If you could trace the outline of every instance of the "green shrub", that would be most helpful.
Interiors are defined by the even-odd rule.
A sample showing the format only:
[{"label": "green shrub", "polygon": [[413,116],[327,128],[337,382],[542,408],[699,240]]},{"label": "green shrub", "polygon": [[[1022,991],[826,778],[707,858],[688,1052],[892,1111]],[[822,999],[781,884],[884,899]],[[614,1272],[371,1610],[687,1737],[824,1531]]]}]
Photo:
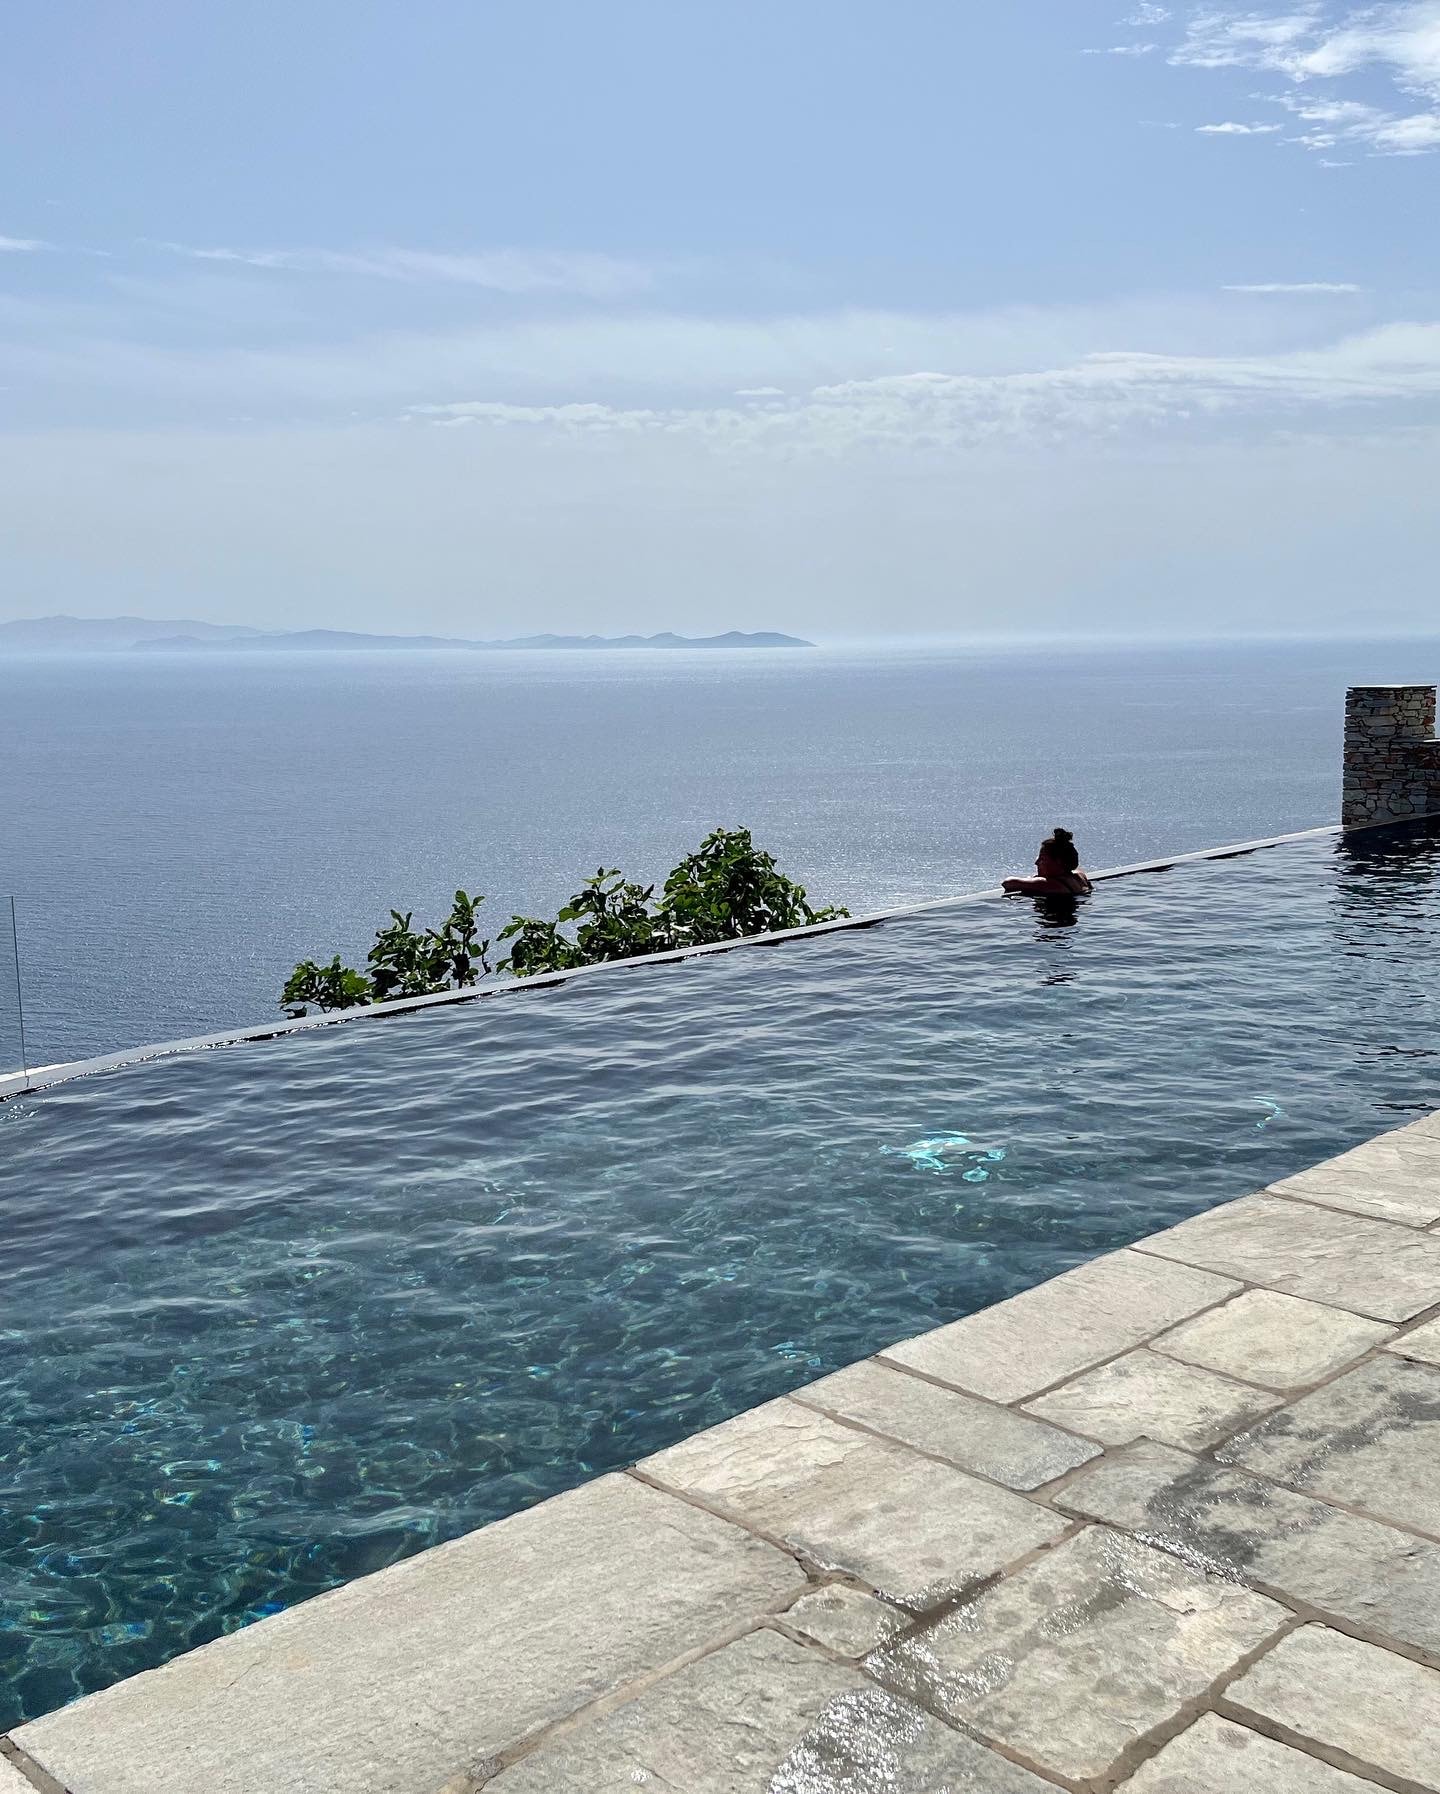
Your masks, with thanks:
[{"label": "green shrub", "polygon": [[463,889],[455,891],[451,913],[439,931],[428,929],[421,935],[412,929],[412,914],[391,910],[391,926],[379,931],[368,956],[373,1001],[432,994],[477,983],[479,971],[490,972],[488,953],[490,941],[479,941],[476,914],[484,896],[470,896]]},{"label": "green shrub", "polygon": [[662,922],[667,947],[678,948],[767,933],[843,917],[849,912],[832,906],[817,910],[810,906],[805,889],[778,872],[772,855],[754,847],[749,829],[717,829],[667,877],[657,920]]},{"label": "green shrub", "polygon": [[[500,933],[497,940],[511,942],[510,953],[500,964],[515,976],[568,969],[603,961],[630,958],[663,949],[657,940],[656,917],[649,907],[654,886],[644,887],[625,881],[619,870],[600,868],[550,921],[516,916]],[[561,932],[564,925],[578,923],[572,938]]]},{"label": "green shrub", "polygon": [[518,977],[711,943],[841,918],[849,912],[839,907],[812,908],[805,889],[778,872],[773,856],[754,847],[750,831],[717,829],[669,874],[657,904],[653,888],[626,881],[618,869],[600,868],[551,920],[514,915],[496,939],[508,943],[508,954],[492,968],[487,957],[491,942],[479,940],[476,913],[483,898],[456,891],[451,914],[439,930],[414,931],[411,914],[392,910],[390,926],[380,930],[368,957],[369,977],[341,964],[338,956],[326,967],[303,961],[287,981],[280,1003],[298,1015],[308,1006],[328,1010],[470,986],[493,969]]},{"label": "green shrub", "polygon": [[321,966],[312,960],[303,961],[296,966],[285,984],[280,1000],[280,1004],[296,1016],[305,1014],[307,1006],[326,1011],[358,1006],[372,1002],[371,982],[353,968],[342,966],[338,953],[328,965]]}]

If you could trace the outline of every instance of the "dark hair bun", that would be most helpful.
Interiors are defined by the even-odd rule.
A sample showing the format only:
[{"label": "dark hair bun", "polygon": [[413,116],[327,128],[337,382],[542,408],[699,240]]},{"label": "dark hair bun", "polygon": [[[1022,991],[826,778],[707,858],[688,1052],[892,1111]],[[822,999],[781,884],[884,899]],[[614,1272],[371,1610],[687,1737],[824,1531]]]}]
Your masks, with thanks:
[{"label": "dark hair bun", "polygon": [[1057,840],[1066,841],[1073,839],[1072,832],[1066,828],[1056,827],[1053,831],[1053,838]]}]

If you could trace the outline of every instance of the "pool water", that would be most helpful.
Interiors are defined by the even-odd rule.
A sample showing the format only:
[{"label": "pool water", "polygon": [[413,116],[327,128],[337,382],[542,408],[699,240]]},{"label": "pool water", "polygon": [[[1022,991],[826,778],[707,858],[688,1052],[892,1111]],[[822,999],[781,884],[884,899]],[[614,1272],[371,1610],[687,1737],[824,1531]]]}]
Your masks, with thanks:
[{"label": "pool water", "polygon": [[1083,1260],[1338,1151],[1437,1101],[1435,970],[1440,937],[1440,835],[1413,833],[1308,841],[1110,882],[1067,913],[1000,898],[779,946],[604,974],[554,988],[149,1063],[0,1104],[0,1725],[37,1714],[317,1592],[541,1499],[896,1340],[983,1306]]}]

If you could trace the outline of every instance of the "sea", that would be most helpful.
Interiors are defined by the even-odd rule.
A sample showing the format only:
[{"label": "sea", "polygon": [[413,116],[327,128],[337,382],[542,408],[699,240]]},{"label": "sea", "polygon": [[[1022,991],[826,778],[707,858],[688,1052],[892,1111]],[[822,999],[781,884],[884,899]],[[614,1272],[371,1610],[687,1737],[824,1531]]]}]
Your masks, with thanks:
[{"label": "sea", "polygon": [[0,1059],[18,1063],[22,999],[25,1055],[34,1066],[275,1018],[284,978],[297,959],[340,954],[357,965],[392,907],[424,924],[441,919],[457,886],[483,893],[491,933],[515,914],[550,914],[599,866],[653,882],[715,826],[745,827],[818,902],[864,911],[983,888],[1031,866],[1040,837],[1061,822],[1094,868],[1311,827],[1337,819],[1343,693],[1347,684],[1440,678],[1440,638],[1168,643],[920,643],[742,651],[113,653],[0,658]]}]

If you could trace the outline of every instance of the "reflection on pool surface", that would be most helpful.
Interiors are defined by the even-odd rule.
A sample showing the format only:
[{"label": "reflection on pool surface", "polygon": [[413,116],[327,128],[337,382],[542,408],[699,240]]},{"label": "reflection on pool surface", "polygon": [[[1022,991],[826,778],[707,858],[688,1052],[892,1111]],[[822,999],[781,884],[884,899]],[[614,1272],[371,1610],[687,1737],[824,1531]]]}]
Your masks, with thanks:
[{"label": "reflection on pool surface", "polygon": [[614,973],[491,1001],[159,1061],[0,1105],[0,1724],[36,1714],[301,1598],[527,1504],[865,1354],[1352,1144],[1435,1100],[1433,971],[1440,938],[1440,837],[1308,841],[1109,883],[1067,916],[1002,899],[785,945]]}]

